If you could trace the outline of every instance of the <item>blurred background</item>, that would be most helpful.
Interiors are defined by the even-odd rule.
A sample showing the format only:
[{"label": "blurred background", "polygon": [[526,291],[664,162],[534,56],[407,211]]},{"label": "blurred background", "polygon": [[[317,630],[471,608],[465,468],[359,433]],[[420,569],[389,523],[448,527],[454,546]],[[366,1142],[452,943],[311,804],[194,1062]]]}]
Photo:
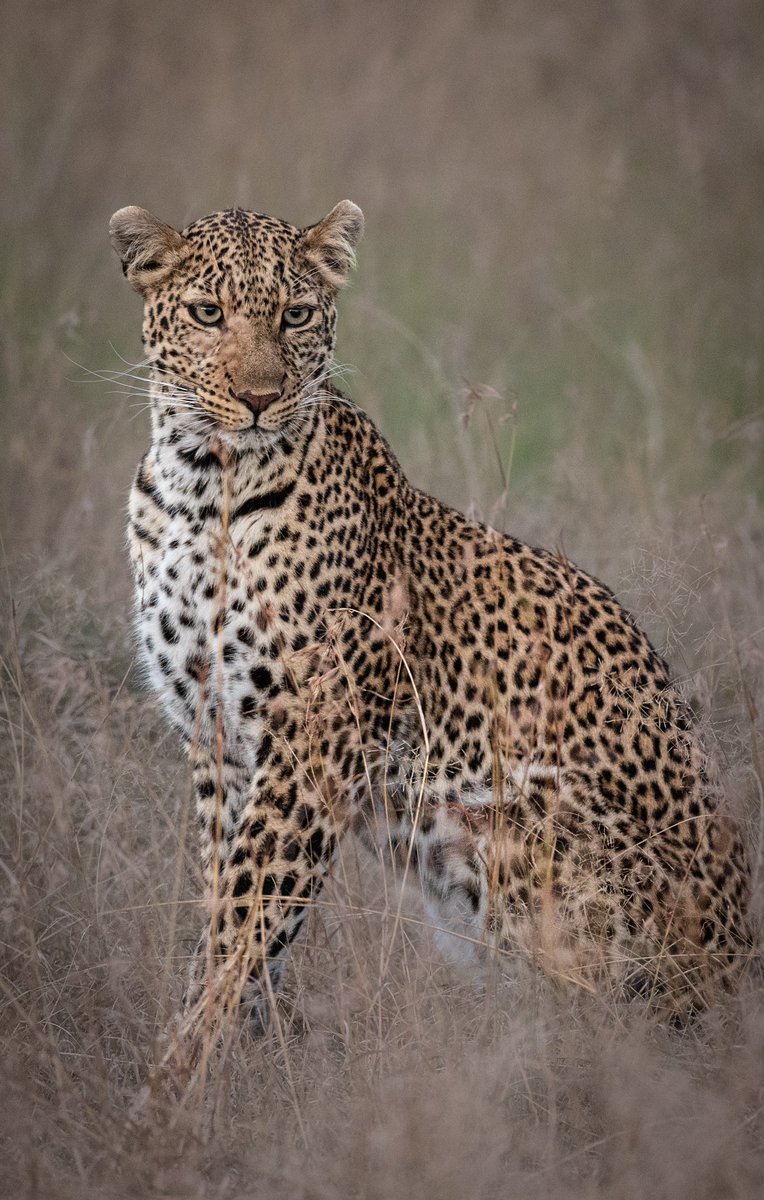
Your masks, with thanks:
[{"label": "blurred background", "polygon": [[[140,360],[140,301],[123,280],[106,231],[113,210],[138,203],[178,228],[213,209],[240,205],[307,225],[349,196],[367,216],[357,273],[341,300],[338,359],[353,368],[346,389],[378,421],[414,482],[525,539],[559,549],[607,581],[650,632],[707,725],[730,799],[748,818],[752,857],[760,863],[764,633],[764,388],[764,7],[759,0],[218,0],[2,0],[0,169],[2,403],[0,425],[3,606],[2,859],[12,886],[0,912],[4,973],[0,1025],[8,1085],[0,1099],[13,1143],[7,1194],[79,1196],[117,1194],[128,1175],[152,1196],[167,1169],[184,1195],[243,1195],[199,1134],[208,1109],[163,1112],[130,1142],[116,1117],[144,1078],[154,1039],[175,1010],[185,954],[196,936],[197,860],[184,823],[185,765],[133,669],[124,525],[130,479],[149,436],[145,401],[110,376]],[[655,1060],[597,1019],[527,1007],[476,1024],[474,1001],[441,990],[437,1020],[404,950],[389,961],[398,978],[346,985],[348,920],[327,930],[317,919],[312,983],[300,1002],[313,1039],[299,1040],[291,1090],[273,1048],[250,1049],[218,1095],[231,1140],[260,1125],[244,1166],[269,1160],[268,1196],[505,1195],[506,1161],[527,1195],[618,1196],[759,1196],[763,1162],[761,1010],[735,1044],[718,1037]],[[284,1182],[279,1138],[299,1095],[320,1149],[308,1166],[293,1147],[293,1167],[315,1190]],[[418,1119],[437,1094],[449,1110],[434,1141]],[[462,1123],[463,1088],[486,1119],[483,1141]],[[410,1138],[408,1166],[393,1174],[387,1150]],[[361,1122],[377,1131],[366,1160],[354,1158]],[[355,953],[377,962],[374,937],[359,933]]]},{"label": "blurred background", "polygon": [[[86,374],[139,360],[140,304],[121,278],[105,232],[110,212],[127,203],[141,204],[178,227],[216,208],[240,205],[307,225],[346,195],[361,205],[368,221],[356,279],[343,300],[338,357],[357,369],[348,389],[375,416],[415,479],[451,501],[488,510],[503,486],[488,427],[490,416],[505,465],[511,453],[510,502],[533,495],[535,509],[567,475],[578,492],[618,513],[624,475],[649,515],[656,493],[678,503],[715,485],[733,461],[744,493],[755,489],[761,449],[762,310],[764,306],[764,8],[754,0],[636,0],[368,2],[325,0],[237,3],[4,0],[2,65],[3,139],[3,497],[12,514],[11,537],[31,546],[114,551],[131,470],[146,438],[147,418]],[[463,431],[466,389],[497,390]],[[558,516],[546,536],[575,544],[576,530]]]}]

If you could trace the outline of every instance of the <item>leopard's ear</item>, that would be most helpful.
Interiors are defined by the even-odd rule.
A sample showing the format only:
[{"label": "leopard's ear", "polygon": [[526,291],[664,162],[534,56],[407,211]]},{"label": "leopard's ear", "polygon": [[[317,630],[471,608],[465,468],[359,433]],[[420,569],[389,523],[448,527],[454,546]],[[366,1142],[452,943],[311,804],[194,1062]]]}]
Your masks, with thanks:
[{"label": "leopard's ear", "polygon": [[331,287],[338,289],[346,282],[348,274],[355,262],[355,248],[362,236],[364,225],[362,210],[350,200],[343,200],[332,209],[330,213],[319,222],[303,231],[302,244],[303,251],[308,260],[317,267],[324,279]]},{"label": "leopard's ear", "polygon": [[111,218],[109,228],[111,242],[122,263],[123,272],[137,291],[143,294],[162,279],[182,261],[188,244],[179,233],[144,209],[136,206],[128,206],[117,211]]}]

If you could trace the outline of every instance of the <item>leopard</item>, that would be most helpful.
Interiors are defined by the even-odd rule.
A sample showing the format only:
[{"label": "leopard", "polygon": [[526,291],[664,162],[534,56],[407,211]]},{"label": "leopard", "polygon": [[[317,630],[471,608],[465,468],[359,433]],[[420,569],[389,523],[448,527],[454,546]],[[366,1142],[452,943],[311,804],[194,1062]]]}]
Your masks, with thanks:
[{"label": "leopard", "polygon": [[355,839],[395,877],[419,887],[442,954],[477,978],[491,961],[514,962],[564,988],[647,999],[676,1015],[697,1012],[736,986],[751,955],[750,870],[741,823],[725,801],[694,712],[672,680],[667,664],[609,588],[558,552],[541,549],[462,514],[409,482],[386,438],[340,387],[335,352],[338,295],[350,276],[365,221],[359,207],[346,199],[314,225],[299,226],[239,207],[213,213],[178,231],[140,207],[123,207],[111,218],[110,235],[128,281],[144,300],[143,343],[151,397],[151,437],[130,491],[128,539],[134,584],[136,638],[145,675],[190,762],[206,902],[204,926],[185,1003],[261,1014],[273,1009],[291,947],[347,840]]}]

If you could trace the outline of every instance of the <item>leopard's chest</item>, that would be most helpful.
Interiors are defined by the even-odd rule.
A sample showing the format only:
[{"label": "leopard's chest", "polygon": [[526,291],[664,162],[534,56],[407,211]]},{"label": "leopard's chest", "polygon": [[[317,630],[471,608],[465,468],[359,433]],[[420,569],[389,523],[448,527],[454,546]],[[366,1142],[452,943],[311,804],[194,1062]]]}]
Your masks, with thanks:
[{"label": "leopard's chest", "polygon": [[167,530],[137,598],[137,628],[140,652],[150,681],[173,725],[190,741],[210,745],[222,730],[227,751],[245,760],[253,756],[262,727],[264,709],[280,675],[273,660],[279,633],[263,619],[263,613],[272,613],[272,585],[267,571],[248,560],[239,545],[222,540],[220,531],[211,523],[198,533],[179,524]]}]

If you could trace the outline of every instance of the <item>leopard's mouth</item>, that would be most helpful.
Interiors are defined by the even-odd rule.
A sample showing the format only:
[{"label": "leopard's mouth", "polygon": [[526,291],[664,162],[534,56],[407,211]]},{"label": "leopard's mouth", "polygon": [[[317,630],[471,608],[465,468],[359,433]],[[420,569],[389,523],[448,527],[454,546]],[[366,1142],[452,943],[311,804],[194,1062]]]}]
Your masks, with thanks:
[{"label": "leopard's mouth", "polygon": [[237,413],[241,413],[243,418],[245,414],[249,419],[246,425],[229,428],[233,431],[250,433],[254,431],[267,435],[278,434],[288,418],[292,405],[290,396],[281,391],[277,393],[235,393],[232,387],[228,387],[228,398],[236,405]]},{"label": "leopard's mouth", "polygon": [[242,409],[247,413],[250,418],[250,423],[243,428],[249,431],[258,428],[260,419],[266,408],[257,404],[257,400],[251,393],[251,399],[235,393],[232,387],[229,387],[229,396],[238,410]]}]

